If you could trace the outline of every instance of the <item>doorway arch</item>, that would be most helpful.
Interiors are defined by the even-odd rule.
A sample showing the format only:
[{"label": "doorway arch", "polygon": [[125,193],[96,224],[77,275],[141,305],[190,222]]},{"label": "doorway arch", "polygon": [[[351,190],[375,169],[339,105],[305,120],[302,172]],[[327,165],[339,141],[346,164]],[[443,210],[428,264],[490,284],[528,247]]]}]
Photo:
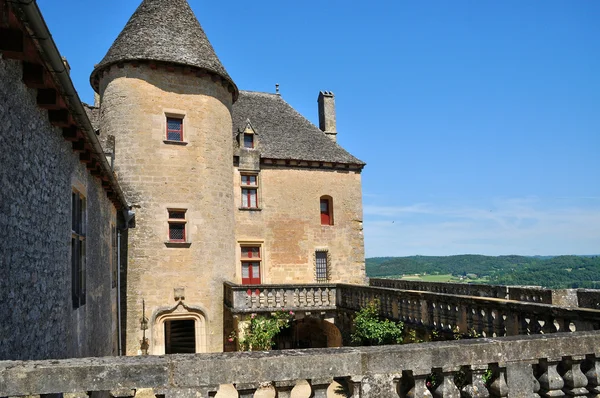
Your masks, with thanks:
[{"label": "doorway arch", "polygon": [[183,333],[187,333],[191,330],[189,326],[191,325],[190,321],[193,321],[193,337],[193,345],[195,353],[202,353],[207,352],[206,333],[206,318],[203,311],[199,309],[187,306],[180,301],[176,306],[169,309],[158,310],[152,323],[152,339],[150,343],[150,351],[152,355],[165,355],[168,347],[172,341],[167,341],[167,338],[174,338],[169,335],[169,330],[176,325],[181,328]]}]

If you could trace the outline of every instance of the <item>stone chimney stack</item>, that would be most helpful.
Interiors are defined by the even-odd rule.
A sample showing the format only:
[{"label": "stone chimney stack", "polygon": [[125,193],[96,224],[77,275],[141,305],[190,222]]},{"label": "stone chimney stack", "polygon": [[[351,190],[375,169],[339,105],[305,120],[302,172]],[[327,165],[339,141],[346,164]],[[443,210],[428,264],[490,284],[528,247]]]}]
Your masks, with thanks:
[{"label": "stone chimney stack", "polygon": [[319,123],[319,127],[332,141],[337,142],[336,134],[337,135],[336,123],[335,102],[334,95],[332,92],[320,91],[318,99]]}]

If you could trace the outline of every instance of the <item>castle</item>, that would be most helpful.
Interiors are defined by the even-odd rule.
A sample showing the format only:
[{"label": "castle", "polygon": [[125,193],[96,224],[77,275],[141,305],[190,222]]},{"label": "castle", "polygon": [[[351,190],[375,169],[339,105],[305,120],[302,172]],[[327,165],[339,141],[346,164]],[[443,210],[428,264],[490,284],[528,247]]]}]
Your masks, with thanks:
[{"label": "castle", "polygon": [[[224,305],[223,282],[247,284],[365,283],[362,219],[361,172],[365,164],[337,145],[334,94],[322,91],[318,96],[319,128],[313,125],[276,93],[240,91],[219,60],[203,30],[186,0],[144,0],[91,74],[90,81],[97,94],[94,107],[80,103],[68,77],[68,63],[56,65],[58,55],[36,36],[14,38],[33,26],[25,7],[2,2],[4,21],[2,57],[4,119],[3,150],[3,207],[3,233],[23,232],[23,239],[6,237],[3,256],[11,268],[3,293],[20,299],[36,292],[41,320],[49,316],[62,327],[62,334],[78,342],[73,347],[56,340],[57,347],[39,355],[35,344],[17,356],[21,358],[78,356],[125,353],[221,352],[234,323]],[[6,333],[21,335],[2,344],[0,357],[10,358],[27,334],[37,341],[45,332],[31,332],[25,319],[3,325]],[[43,225],[50,225],[32,245],[25,235]],[[24,272],[30,272],[35,287],[20,283]],[[51,294],[36,291],[38,280],[43,280]],[[30,137],[32,119],[40,137]],[[26,210],[14,206],[31,197]],[[140,329],[140,318],[147,318],[145,329]],[[62,283],[48,281],[54,277],[64,279]],[[99,346],[112,347],[110,352],[100,350]],[[11,253],[31,253],[21,257]],[[58,320],[67,314],[68,322]]]},{"label": "castle", "polygon": [[[361,162],[336,144],[334,97],[325,91],[318,96],[320,129],[309,123],[277,94],[241,92],[223,68],[185,0],[144,0],[102,61],[93,70],[90,81],[98,94],[96,106],[82,105],[70,79],[68,63],[60,56],[35,0],[0,0],[0,273],[0,396],[151,398],[210,397],[529,397],[596,396],[600,395],[600,290],[564,290],[371,279],[366,287],[361,216]],[[375,347],[339,347],[355,313],[374,300],[380,301],[380,316],[403,322],[424,338],[475,335],[483,339]],[[294,311],[293,333],[278,340],[280,348],[333,347],[328,349],[192,355],[159,355],[236,350],[225,336],[242,328],[255,313],[268,314],[283,308]]]}]

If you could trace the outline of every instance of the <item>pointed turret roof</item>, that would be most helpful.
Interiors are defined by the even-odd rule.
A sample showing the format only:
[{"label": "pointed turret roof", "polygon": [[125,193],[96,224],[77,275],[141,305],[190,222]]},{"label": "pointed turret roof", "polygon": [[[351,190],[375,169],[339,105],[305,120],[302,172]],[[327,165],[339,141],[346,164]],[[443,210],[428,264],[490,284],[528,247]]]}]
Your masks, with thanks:
[{"label": "pointed turret roof", "polygon": [[91,77],[92,85],[98,72],[109,65],[129,61],[159,61],[201,68],[220,76],[232,84],[237,93],[237,87],[221,63],[194,13],[186,0],[143,0],[124,28],[110,48],[102,61],[96,65]]}]

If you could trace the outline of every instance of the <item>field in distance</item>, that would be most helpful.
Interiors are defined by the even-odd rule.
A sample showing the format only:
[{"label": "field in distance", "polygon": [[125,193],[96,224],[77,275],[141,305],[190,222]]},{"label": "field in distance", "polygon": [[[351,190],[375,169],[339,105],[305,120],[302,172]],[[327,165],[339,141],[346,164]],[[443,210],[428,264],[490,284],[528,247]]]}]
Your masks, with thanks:
[{"label": "field in distance", "polygon": [[373,278],[388,277],[435,282],[480,283],[488,284],[541,286],[549,288],[583,288],[600,289],[600,255],[582,256],[540,256],[532,257],[511,255],[504,256],[458,255],[456,256],[421,256],[399,257],[382,257],[366,259],[366,268],[367,276]]},{"label": "field in distance", "polygon": [[432,282],[439,282],[462,283],[485,283],[489,282],[489,278],[479,278],[474,276],[472,277],[466,277],[462,276],[458,277],[450,274],[415,274],[411,275],[405,275],[392,277],[397,279],[417,281]]}]

